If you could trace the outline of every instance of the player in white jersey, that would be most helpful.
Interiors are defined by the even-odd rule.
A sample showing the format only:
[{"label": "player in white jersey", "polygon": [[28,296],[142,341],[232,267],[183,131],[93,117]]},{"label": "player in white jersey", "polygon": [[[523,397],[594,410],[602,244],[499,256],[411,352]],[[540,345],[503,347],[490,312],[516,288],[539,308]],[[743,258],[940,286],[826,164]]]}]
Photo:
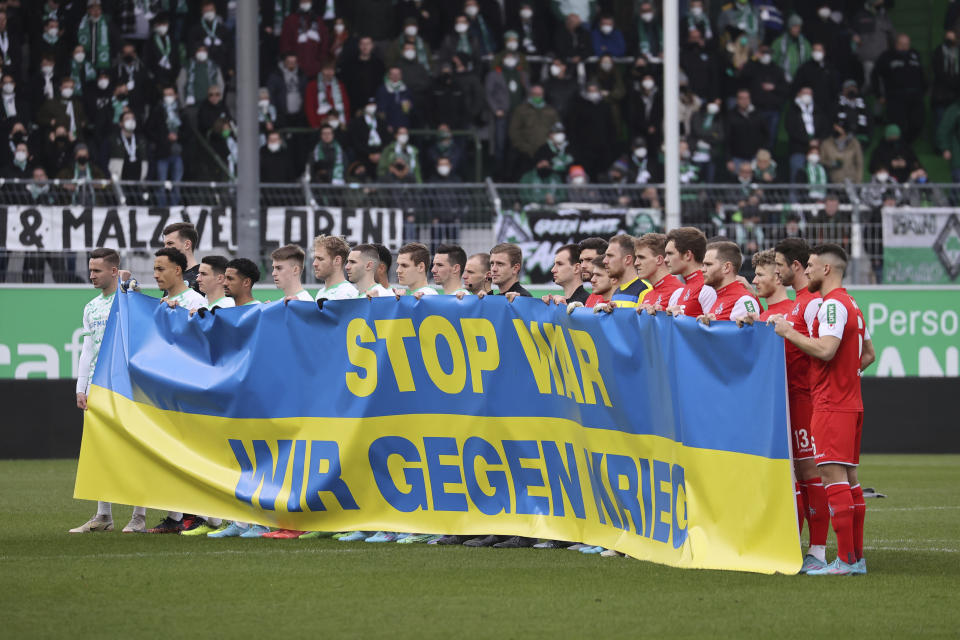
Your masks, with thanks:
[{"label": "player in white jersey", "polygon": [[312,302],[313,298],[302,286],[302,275],[305,258],[305,252],[299,246],[291,244],[274,250],[271,255],[272,261],[272,274],[275,285],[284,292],[284,301],[298,300]]},{"label": "player in white jersey", "polygon": [[381,263],[380,255],[376,247],[371,244],[360,244],[353,248],[348,255],[346,266],[346,274],[348,281],[357,287],[359,297],[380,297],[395,296],[394,292],[375,281],[377,270]]},{"label": "player in white jersey", "polygon": [[[87,398],[109,314],[117,292],[119,264],[120,260],[118,253],[112,249],[100,248],[93,251],[89,260],[89,275],[92,285],[102,293],[85,305],[83,313],[83,343],[78,368],[78,376],[76,388],[76,404],[79,409],[86,411],[88,407]],[[113,530],[112,503],[99,501],[96,515],[81,526],[71,529],[69,533],[87,533]],[[146,531],[145,522],[146,509],[142,507],[134,507],[133,515],[129,523],[123,528],[123,533],[140,532]]]},{"label": "player in white jersey", "polygon": [[316,294],[316,300],[323,300],[352,299],[358,297],[358,291],[345,277],[344,270],[345,264],[350,251],[349,246],[341,237],[320,235],[314,239],[314,253],[313,264],[314,274],[317,280],[321,281],[325,284]]},{"label": "player in white jersey", "polygon": [[227,296],[224,288],[225,282],[225,271],[228,261],[226,257],[218,255],[213,255],[202,258],[199,268],[197,279],[198,289],[206,296],[206,309],[225,308],[236,306],[232,297]]},{"label": "player in white jersey", "polygon": [[431,273],[436,284],[441,286],[445,295],[456,295],[461,294],[466,295],[471,292],[462,285],[462,280],[467,261],[466,253],[460,246],[454,245],[441,244],[436,249],[433,259]]},{"label": "player in white jersey", "polygon": [[167,292],[163,300],[173,307],[179,306],[191,311],[206,307],[206,299],[193,289],[189,287],[183,276],[187,263],[186,256],[177,249],[170,247],[165,247],[155,252],[154,271],[154,277],[160,289]]},{"label": "player in white jersey", "polygon": [[409,292],[418,299],[425,295],[437,295],[437,290],[427,284],[427,272],[430,261],[430,253],[426,246],[420,243],[413,242],[406,244],[400,248],[397,259],[397,278],[401,288],[395,288],[394,292],[397,298]]}]

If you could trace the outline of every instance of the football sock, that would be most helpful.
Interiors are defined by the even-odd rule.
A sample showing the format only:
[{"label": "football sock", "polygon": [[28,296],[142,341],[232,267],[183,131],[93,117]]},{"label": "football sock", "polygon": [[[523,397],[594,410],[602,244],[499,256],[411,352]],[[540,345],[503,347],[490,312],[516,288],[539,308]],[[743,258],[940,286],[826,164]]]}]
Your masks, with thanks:
[{"label": "football sock", "polygon": [[822,562],[826,564],[826,549],[825,545],[811,545],[808,549],[808,554],[813,556]]},{"label": "football sock", "polygon": [[242,522],[238,521],[234,521],[234,523],[238,528],[242,529],[246,529],[250,526],[249,523]]},{"label": "football sock", "polygon": [[206,520],[209,526],[216,528],[220,527],[222,524],[222,519],[209,517]]},{"label": "football sock", "polygon": [[799,533],[802,534],[803,528],[805,508],[804,507],[804,501],[799,482],[795,482],[795,495],[797,512],[797,516]]},{"label": "football sock", "polygon": [[134,507],[133,511],[133,515],[135,516],[139,515],[140,516],[146,516],[146,507],[136,506],[138,507]]},{"label": "football sock", "polygon": [[809,545],[814,546],[826,546],[829,524],[829,515],[827,497],[820,476],[805,481],[808,506],[807,516],[809,531]]},{"label": "football sock", "polygon": [[106,516],[112,519],[112,503],[108,502],[98,501],[97,514],[99,516]]},{"label": "football sock", "polygon": [[863,548],[864,526],[866,506],[861,486],[859,483],[851,488],[851,492],[853,500],[853,514],[854,518],[853,523],[854,549],[857,561],[863,557]]},{"label": "football sock", "polygon": [[175,521],[182,521],[183,517],[183,513],[181,512],[174,512],[170,511],[169,513],[168,511],[168,517]]},{"label": "football sock", "polygon": [[838,559],[849,564],[856,563],[854,547],[853,520],[853,498],[848,481],[827,485],[826,490],[831,516],[831,522],[837,538],[838,554]]}]

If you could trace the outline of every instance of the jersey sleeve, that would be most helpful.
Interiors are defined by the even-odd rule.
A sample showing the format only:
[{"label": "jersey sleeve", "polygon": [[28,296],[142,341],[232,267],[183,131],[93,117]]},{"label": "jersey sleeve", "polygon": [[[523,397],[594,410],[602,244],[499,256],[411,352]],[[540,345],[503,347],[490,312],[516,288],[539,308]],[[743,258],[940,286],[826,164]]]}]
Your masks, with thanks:
[{"label": "jersey sleeve", "polygon": [[188,295],[184,296],[181,306],[185,308],[189,311],[193,311],[205,306],[206,301],[204,297],[192,289],[187,289]]},{"label": "jersey sleeve", "polygon": [[819,323],[819,337],[831,336],[842,340],[842,338],[848,315],[846,307],[837,300],[832,299],[825,302],[821,305],[817,316]]},{"label": "jersey sleeve", "polygon": [[701,307],[704,313],[709,313],[715,304],[716,304],[717,296],[716,290],[712,287],[708,285],[704,285],[701,289],[698,295],[698,299]]},{"label": "jersey sleeve", "polygon": [[680,296],[683,290],[683,287],[678,288],[670,295],[667,307],[674,306],[679,302]]},{"label": "jersey sleeve", "polygon": [[731,312],[730,319],[735,320],[746,317],[750,313],[759,313],[760,311],[758,303],[750,296],[744,295],[737,300]]},{"label": "jersey sleeve", "polygon": [[91,365],[93,358],[93,352],[94,346],[88,313],[88,309],[85,307],[83,315],[82,333],[83,339],[81,351],[79,359],[77,372],[78,374],[76,388],[76,393],[87,393]]},{"label": "jersey sleeve", "polygon": [[803,316],[807,329],[807,336],[813,336],[813,326],[822,302],[822,298],[816,298],[809,301],[803,312]]}]

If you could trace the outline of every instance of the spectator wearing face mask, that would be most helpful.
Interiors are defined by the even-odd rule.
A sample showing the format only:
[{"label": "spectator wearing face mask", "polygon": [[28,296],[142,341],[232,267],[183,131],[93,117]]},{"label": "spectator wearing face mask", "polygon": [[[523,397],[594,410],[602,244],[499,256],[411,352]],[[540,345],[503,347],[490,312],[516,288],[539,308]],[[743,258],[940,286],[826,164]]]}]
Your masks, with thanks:
[{"label": "spectator wearing face mask", "polygon": [[782,68],[773,63],[772,55],[769,48],[762,44],[758,50],[758,55],[744,66],[743,75],[746,87],[749,89],[752,103],[756,108],[758,114],[767,127],[768,134],[764,147],[771,149],[775,147],[779,126],[782,108],[788,94],[788,88]]},{"label": "spectator wearing face mask", "polygon": [[44,103],[57,97],[59,87],[55,73],[55,60],[53,54],[44,54],[41,58],[39,67],[28,79],[27,85],[30,89],[30,98],[31,112],[36,113]]},{"label": "spectator wearing face mask", "polygon": [[695,113],[691,117],[688,139],[691,150],[691,161],[698,166],[701,179],[709,184],[715,181],[716,167],[722,159],[722,153],[726,130],[718,99],[712,102],[706,103]]},{"label": "spectator wearing face mask", "polygon": [[222,71],[218,64],[210,59],[206,46],[201,44],[182,68],[177,81],[178,94],[186,107],[194,107],[206,97],[211,87],[217,87],[222,94],[225,85]]},{"label": "spectator wearing face mask", "polygon": [[441,46],[440,57],[442,61],[453,64],[455,59],[468,70],[472,70],[478,66],[482,57],[483,46],[475,33],[471,33],[469,20],[466,15],[458,15],[455,19],[452,32],[446,35]]},{"label": "spectator wearing face mask", "polygon": [[793,177],[793,183],[807,185],[806,195],[810,200],[821,201],[826,197],[826,186],[828,182],[828,175],[821,161],[819,146],[814,144],[809,147],[805,156],[805,160]]},{"label": "spectator wearing face mask", "polygon": [[552,128],[546,141],[537,151],[534,158],[535,162],[545,159],[549,162],[551,168],[562,181],[566,179],[570,167],[575,161],[571,151],[565,128],[561,122],[557,122]]},{"label": "spectator wearing face mask", "polygon": [[382,149],[390,137],[381,115],[378,111],[376,102],[372,99],[360,110],[356,112],[350,123],[348,130],[348,138],[353,157],[358,161],[364,163],[366,168],[365,172],[368,176],[376,173]]},{"label": "spectator wearing face mask", "polygon": [[525,201],[528,203],[542,203],[554,201],[562,191],[560,187],[563,183],[563,179],[551,168],[550,161],[546,159],[540,159],[532,169],[523,174],[520,180],[520,184],[535,186],[539,188],[524,189]]},{"label": "spectator wearing face mask", "polygon": [[525,101],[529,79],[526,68],[521,62],[518,52],[508,50],[501,60],[501,65],[494,67],[485,77],[485,91],[488,108],[493,115],[493,146],[494,166],[499,178],[505,177],[507,140],[509,116],[515,108]]},{"label": "spectator wearing face mask", "polygon": [[403,80],[402,71],[395,66],[389,69],[376,93],[377,111],[383,114],[385,124],[389,130],[395,131],[400,127],[409,127],[414,109],[413,97]]},{"label": "spectator wearing face mask", "polygon": [[200,104],[197,114],[197,125],[201,134],[205,135],[213,129],[213,126],[217,120],[223,120],[227,122],[233,122],[232,115],[223,100],[223,96],[222,89],[216,86],[211,86],[208,90],[207,95],[207,99]]},{"label": "spectator wearing face mask", "polygon": [[662,58],[663,38],[661,22],[657,17],[652,2],[644,1],[639,4],[637,24],[637,52],[652,64],[659,64]]},{"label": "spectator wearing face mask", "polygon": [[266,143],[268,133],[277,129],[278,125],[278,115],[276,107],[271,103],[269,90],[263,86],[258,92],[257,113],[259,136],[259,145],[262,146]]},{"label": "spectator wearing face mask", "polygon": [[783,69],[785,77],[788,83],[792,83],[798,68],[811,57],[812,48],[810,43],[801,33],[803,21],[798,15],[792,15],[787,22],[787,31],[772,43],[771,48],[774,62]]},{"label": "spectator wearing face mask", "polygon": [[19,95],[16,82],[13,75],[5,72],[2,77],[0,88],[0,137],[8,137],[15,123],[21,123],[25,124],[31,122],[28,102]]},{"label": "spectator wearing face mask", "polygon": [[317,182],[338,185],[343,185],[347,163],[346,154],[341,144],[337,141],[333,127],[326,123],[320,130],[320,138],[313,150],[310,157],[310,179]]},{"label": "spectator wearing face mask", "polygon": [[281,56],[281,60],[268,77],[267,86],[270,96],[270,101],[277,111],[278,126],[282,128],[306,126],[306,118],[303,105],[307,83],[307,79],[299,67],[296,54],[287,52]]},{"label": "spectator wearing face mask", "polygon": [[768,135],[765,122],[759,117],[751,101],[750,92],[744,88],[736,93],[735,107],[726,114],[726,141],[728,160],[726,167],[729,173],[735,176],[739,174],[739,166],[744,163],[751,163],[759,149],[764,148]]},{"label": "spectator wearing face mask", "polygon": [[[39,160],[49,175],[59,176],[63,169],[73,162],[75,151],[74,144],[69,138],[65,128],[61,126],[48,134],[44,141]],[[89,150],[87,154],[89,159]]]},{"label": "spectator wearing face mask", "polygon": [[896,181],[903,184],[909,180],[912,173],[918,169],[922,168],[917,156],[910,143],[903,138],[899,127],[895,124],[888,124],[884,132],[884,138],[875,148],[871,157],[870,168],[874,172],[881,166],[887,168]]},{"label": "spectator wearing face mask", "polygon": [[556,57],[570,63],[575,64],[593,55],[593,38],[589,30],[583,23],[582,17],[575,13],[570,13],[565,17],[564,27],[556,32],[554,47]]},{"label": "spectator wearing face mask", "polygon": [[481,45],[480,55],[485,56],[493,54],[500,50],[503,27],[501,20],[501,8],[497,3],[490,0],[484,0],[482,7],[480,0],[465,0],[463,7],[463,12],[468,21],[470,35],[475,38]]},{"label": "spectator wearing face mask", "polygon": [[702,36],[706,45],[712,47],[714,35],[709,15],[705,12],[703,0],[690,0],[686,15],[681,17],[681,39],[684,32],[688,34],[691,30],[697,30]]},{"label": "spectator wearing face mask", "polygon": [[141,181],[146,179],[148,168],[146,140],[136,132],[137,122],[134,112],[126,112],[122,118],[119,132],[112,141],[109,157],[108,166],[110,175],[117,179],[125,181]]},{"label": "spectator wearing face mask", "polygon": [[24,180],[31,179],[33,170],[32,159],[26,142],[18,142],[15,147],[10,163],[3,167],[2,173],[3,179]]},{"label": "spectator wearing face mask", "polygon": [[453,166],[449,158],[440,156],[435,163],[433,173],[430,177],[429,182],[436,184],[458,184],[463,182],[462,178],[453,170]]},{"label": "spectator wearing face mask", "polygon": [[[433,80],[427,69],[417,60],[415,46],[410,43],[403,44],[403,50],[399,60],[396,65],[400,70],[405,83],[413,96],[414,110],[421,113],[428,107]],[[451,68],[449,63],[444,63],[444,67],[449,74]],[[441,74],[445,72],[441,69]]]},{"label": "spectator wearing face mask", "polygon": [[[410,17],[405,20],[402,31],[391,44],[385,57],[386,65],[397,65],[403,60],[420,65],[428,75],[431,70],[431,51],[427,42],[420,33],[418,18]],[[412,54],[405,51],[407,45],[411,45]]]},{"label": "spectator wearing face mask", "polygon": [[61,79],[58,98],[47,100],[41,107],[37,115],[37,124],[44,130],[48,132],[53,130],[58,126],[65,127],[71,140],[83,138],[88,124],[82,102],[74,94],[74,82],[71,77],[67,76]]},{"label": "spectator wearing face mask", "polygon": [[465,93],[460,83],[455,82],[452,68],[449,63],[444,63],[440,74],[435,78],[430,91],[430,107],[427,111],[430,117],[429,124],[435,126],[441,122],[449,123],[453,129],[462,129],[467,126],[467,112],[469,107]]},{"label": "spectator wearing face mask", "polygon": [[529,71],[529,66],[527,62],[527,54],[521,50],[518,32],[510,30],[504,34],[504,49],[495,55],[490,68],[503,67],[503,59],[508,56],[512,56],[515,60],[515,65]]},{"label": "spectator wearing face mask", "polygon": [[806,155],[812,141],[818,140],[828,135],[832,126],[830,117],[819,110],[814,102],[812,92],[809,87],[801,87],[798,92],[792,104],[788,106],[785,121],[785,126],[789,141],[789,168],[791,178],[795,177],[803,164]]},{"label": "spectator wearing face mask", "polygon": [[863,147],[870,143],[871,121],[865,102],[860,93],[856,81],[848,80],[843,83],[842,90],[837,99],[836,114],[836,119],[844,128],[855,136]]},{"label": "spectator wearing face mask", "polygon": [[278,131],[272,131],[267,135],[266,144],[260,148],[260,181],[264,184],[279,184],[290,183],[296,180],[296,174],[289,149],[285,147]]},{"label": "spectator wearing face mask", "polygon": [[628,95],[628,127],[634,136],[641,136],[646,138],[648,148],[658,148],[662,139],[662,125],[664,117],[662,96],[651,72],[645,71],[639,81],[635,76],[631,83]]},{"label": "spectator wearing face mask", "polygon": [[130,102],[130,107],[139,120],[145,115],[147,102],[152,98],[151,93],[154,89],[150,81],[148,71],[137,56],[135,47],[131,42],[127,42],[122,45],[120,57],[114,69],[114,79],[116,84],[126,85]]},{"label": "spectator wearing face mask", "polygon": [[793,84],[794,93],[801,87],[808,87],[812,89],[814,102],[817,109],[831,119],[834,117],[833,109],[835,105],[835,97],[840,88],[839,76],[835,67],[827,60],[824,45],[819,42],[814,42],[811,46],[811,58],[797,69]]},{"label": "spectator wearing face mask", "polygon": [[92,182],[106,180],[107,176],[97,165],[92,162],[88,147],[80,142],[73,150],[73,158],[56,174],[56,178],[62,182],[62,188],[68,192],[70,204],[92,206],[99,203],[100,199],[97,195],[103,191],[103,185],[93,185]]},{"label": "spectator wearing face mask", "polygon": [[[222,17],[217,14],[215,1],[204,1],[201,6],[201,13],[199,21],[194,22],[189,28],[186,42],[188,51],[195,51],[203,44],[210,58],[227,76],[232,76],[235,62],[234,48],[233,44],[235,40],[229,33]],[[282,47],[285,51],[293,47]]]},{"label": "spectator wearing face mask", "polygon": [[332,115],[336,115],[342,123],[348,124],[349,116],[351,112],[349,98],[344,84],[335,76],[335,66],[333,62],[327,62],[323,66],[319,76],[314,80],[308,83],[305,91],[304,108],[307,120],[311,127],[318,128]]},{"label": "spectator wearing face mask", "polygon": [[86,53],[79,44],[74,49],[71,57],[67,65],[67,74],[74,79],[74,83],[76,95],[82,98],[96,79],[97,73],[94,67],[86,58]]},{"label": "spectator wearing face mask", "polygon": [[411,183],[422,183],[418,149],[409,143],[409,133],[406,127],[401,126],[397,130],[395,138],[381,153],[377,174],[378,178],[386,182]]},{"label": "spectator wearing face mask", "polygon": [[657,160],[651,152],[644,138],[639,136],[633,139],[628,160],[628,182],[635,184],[646,184],[659,182],[662,177],[662,168]]},{"label": "spectator wearing face mask", "polygon": [[350,47],[356,48],[355,40],[347,27],[346,21],[341,17],[337,17],[334,21],[330,31],[331,42],[330,53],[332,59],[338,60],[344,50]]},{"label": "spectator wearing face mask", "polygon": [[841,184],[848,180],[856,185],[862,182],[864,163],[862,147],[854,135],[845,129],[842,123],[836,122],[833,126],[833,131],[831,136],[824,139],[820,144],[821,162],[828,172],[829,181],[834,184]]},{"label": "spectator wearing face mask", "polygon": [[560,57],[555,57],[549,68],[549,77],[543,84],[546,101],[556,109],[562,119],[566,119],[570,104],[579,91],[579,86],[574,74]]},{"label": "spectator wearing face mask", "polygon": [[[100,166],[106,166],[106,160],[111,138],[119,125],[122,114],[129,109],[129,101],[126,85],[112,85],[109,73],[105,70],[98,75],[96,94],[94,101],[98,108],[95,112],[94,133],[94,139],[99,142],[94,144],[91,150],[93,162]],[[107,87],[101,90],[101,86]]]},{"label": "spectator wearing face mask", "polygon": [[88,59],[98,71],[110,68],[115,53],[118,49],[118,35],[108,16],[104,15],[100,0],[89,0],[86,12],[77,27],[76,42],[84,48]]},{"label": "spectator wearing face mask", "polygon": [[143,62],[148,72],[159,85],[174,84],[179,74],[180,68],[180,57],[176,41],[170,33],[170,23],[169,14],[161,11],[153,20],[151,33],[145,44]]},{"label": "spectator wearing face mask", "polygon": [[614,159],[617,142],[617,136],[611,107],[603,98],[599,86],[594,80],[586,84],[585,91],[574,100],[567,122],[571,145],[572,153],[591,179],[597,180]]},{"label": "spectator wearing face mask", "polygon": [[339,74],[345,83],[351,104],[360,106],[365,105],[370,98],[374,96],[384,78],[385,68],[383,63],[375,51],[373,40],[369,37],[364,35],[358,41],[356,53],[351,55],[344,54],[345,59],[340,59]]},{"label": "spectator wearing face mask", "polygon": [[448,159],[454,175],[461,175],[464,167],[464,152],[462,144],[452,135],[450,125],[445,122],[440,122],[437,127],[437,136],[435,140],[427,149],[424,161],[426,166],[436,167],[441,159]]},{"label": "spectator wearing face mask", "polygon": [[[169,84],[162,87],[161,101],[152,108],[146,128],[146,134],[153,148],[155,174],[158,181],[170,181],[176,183],[183,180],[184,173],[183,150],[181,141],[182,125],[179,103],[175,87]],[[168,196],[166,190],[161,190],[157,202],[162,206],[179,206],[179,191],[174,191]]]},{"label": "spectator wearing face mask", "polygon": [[235,133],[230,122],[224,118],[217,118],[206,135],[208,142],[223,164],[227,169],[225,176],[221,167],[210,167],[214,178],[221,180],[235,178],[238,158],[238,147]]},{"label": "spectator wearing face mask", "polygon": [[599,58],[593,77],[600,88],[603,98],[611,105],[615,126],[618,131],[623,130],[624,122],[622,104],[627,92],[622,71],[614,62],[611,56],[605,55]]},{"label": "spectator wearing face mask", "polygon": [[508,135],[511,145],[520,155],[519,164],[529,163],[542,145],[546,142],[552,128],[560,119],[557,110],[545,103],[543,86],[537,85],[532,85],[529,91],[527,100],[514,108],[509,121],[508,130]]},{"label": "spectator wearing face mask", "polygon": [[0,65],[3,73],[11,73],[15,79],[21,79],[23,38],[19,30],[10,28],[6,8],[0,8]]},{"label": "spectator wearing face mask", "polygon": [[887,51],[879,57],[874,68],[872,82],[881,102],[886,104],[886,120],[899,126],[906,141],[912,143],[919,135],[922,130],[925,116],[924,97],[927,89],[922,60],[918,51],[911,46],[910,36],[902,33],[897,36],[895,48]]},{"label": "spectator wearing face mask", "polygon": [[0,167],[7,165],[12,161],[17,146],[21,143],[28,143],[28,138],[26,128],[23,122],[14,122],[11,126],[6,136],[6,145],[0,145]]},{"label": "spectator wearing face mask", "polygon": [[718,18],[717,27],[717,33],[722,34],[730,30],[740,31],[746,34],[749,48],[755,50],[764,39],[765,27],[761,11],[752,4],[750,0],[735,0],[731,5],[727,5]]}]

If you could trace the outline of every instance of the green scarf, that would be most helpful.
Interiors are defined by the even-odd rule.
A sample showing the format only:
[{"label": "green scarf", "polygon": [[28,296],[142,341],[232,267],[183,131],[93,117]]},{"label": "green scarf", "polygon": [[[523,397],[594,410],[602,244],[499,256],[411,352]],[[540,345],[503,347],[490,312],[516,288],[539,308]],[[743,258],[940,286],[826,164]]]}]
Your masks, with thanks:
[{"label": "green scarf", "polygon": [[[197,62],[195,58],[191,58],[187,68],[186,98],[193,97],[195,102],[198,96],[205,97],[210,86],[216,84],[217,68],[210,60],[204,63]],[[202,64],[203,69],[197,69]],[[187,104],[191,103],[188,99]]]},{"label": "green scarf", "polygon": [[[333,163],[332,172],[330,176],[332,180],[343,181],[345,165],[344,154],[340,145],[334,140],[330,145],[330,149],[329,153],[332,155]],[[315,164],[327,161],[327,151],[323,148],[326,146],[321,140],[314,149],[313,159]]]},{"label": "green scarf", "polygon": [[70,77],[74,79],[75,89],[75,93],[78,97],[83,95],[83,88],[84,84],[94,80],[97,75],[95,70],[91,64],[85,60],[83,63],[78,63],[71,58]]},{"label": "green scarf", "polygon": [[461,34],[459,34],[459,38],[456,50],[457,53],[463,53],[469,56],[472,55],[472,47],[469,41],[468,32],[467,30]]},{"label": "green scarf", "polygon": [[759,31],[759,21],[756,13],[753,7],[748,3],[741,8],[735,7],[728,9],[733,19],[733,23],[739,28],[746,32],[749,36],[754,37],[758,35]]},{"label": "green scarf", "polygon": [[[819,163],[812,165],[806,163],[805,168],[807,176],[807,184],[812,185],[821,186],[827,184],[827,176],[823,166]],[[827,197],[825,189],[819,188],[815,189],[811,187],[809,194],[811,198],[820,199]]]},{"label": "green scarf", "polygon": [[109,41],[109,33],[107,19],[104,15],[95,23],[89,19],[89,16],[84,16],[79,25],[77,42],[84,48],[97,70],[110,68],[111,55]]},{"label": "green scarf", "polygon": [[[650,35],[647,29],[642,28],[644,24],[649,24],[641,21],[638,29],[639,47],[642,54],[650,54],[652,51],[652,44],[650,40]],[[662,44],[663,40],[662,30],[659,24],[655,23],[649,23],[653,28],[653,34],[655,34],[659,42]]]},{"label": "green scarf", "polygon": [[810,58],[810,46],[805,37],[801,34],[795,41],[788,32],[773,43],[775,61],[783,68],[787,81],[792,82],[794,75],[801,64]]},{"label": "green scarf", "polygon": [[956,76],[960,70],[960,58],[957,47],[949,47],[943,44],[942,48],[945,70],[949,76]]},{"label": "green scarf", "polygon": [[566,150],[569,143],[565,142],[561,145],[556,145],[552,139],[547,141],[548,147],[552,154],[551,163],[551,167],[553,171],[559,174],[565,174],[568,168],[574,161],[573,157]]}]

